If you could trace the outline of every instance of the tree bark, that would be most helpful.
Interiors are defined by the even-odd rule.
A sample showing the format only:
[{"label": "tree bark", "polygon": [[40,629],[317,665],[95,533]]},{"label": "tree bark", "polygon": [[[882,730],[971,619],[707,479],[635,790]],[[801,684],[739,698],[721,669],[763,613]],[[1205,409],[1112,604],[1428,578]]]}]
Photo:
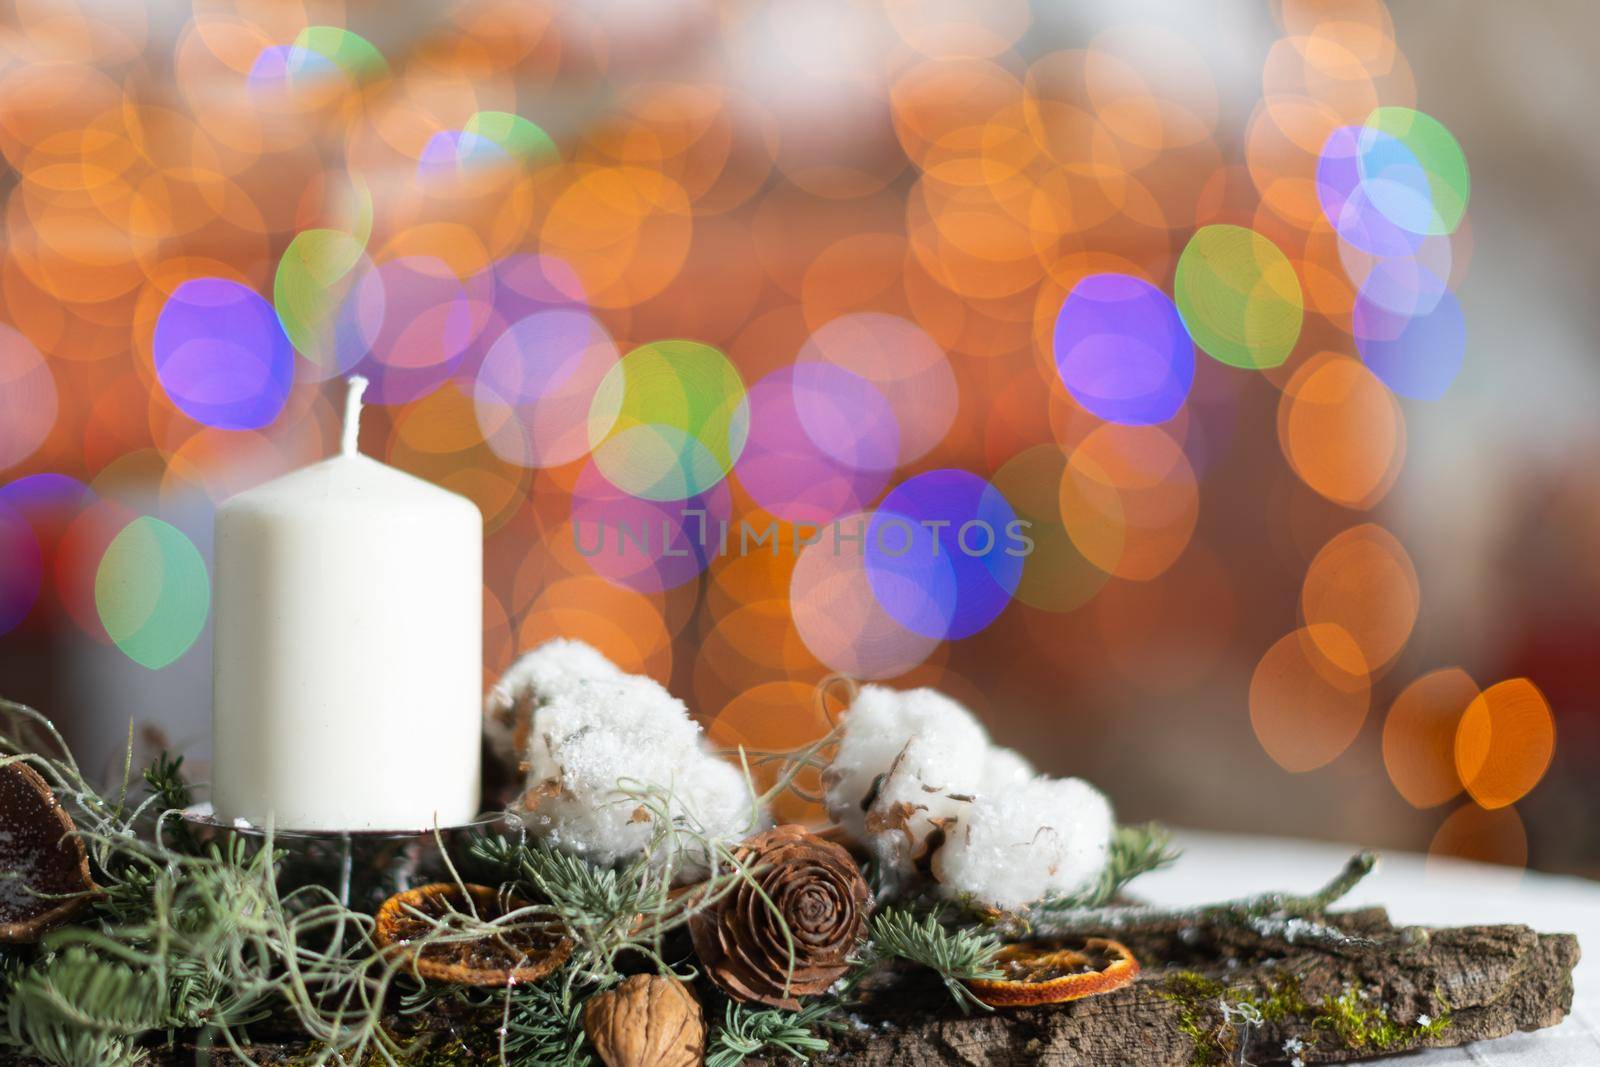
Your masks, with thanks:
[{"label": "tree bark", "polygon": [[[1117,991],[1067,1004],[962,1016],[939,989],[908,973],[870,991],[868,1002],[819,1062],[877,1067],[1130,1065],[1255,1064],[1342,1062],[1423,1048],[1461,1045],[1555,1025],[1572,1006],[1572,969],[1580,954],[1572,934],[1541,934],[1517,925],[1433,929],[1393,927],[1380,908],[1329,917],[1340,929],[1374,939],[1374,946],[1332,950],[1258,936],[1239,926],[1160,926],[1126,932],[1122,937],[1145,965],[1138,982]],[[1245,1018],[1248,1005],[1264,1016],[1257,1024]]]}]

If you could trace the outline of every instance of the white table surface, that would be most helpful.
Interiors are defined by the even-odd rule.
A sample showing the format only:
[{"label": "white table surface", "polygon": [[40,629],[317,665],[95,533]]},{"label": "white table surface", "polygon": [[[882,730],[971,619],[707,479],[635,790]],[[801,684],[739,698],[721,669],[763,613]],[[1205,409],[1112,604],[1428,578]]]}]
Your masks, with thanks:
[{"label": "white table surface", "polygon": [[[1352,906],[1383,904],[1397,924],[1466,925],[1504,922],[1525,924],[1546,932],[1575,932],[1586,955],[1576,968],[1573,1012],[1557,1027],[1455,1049],[1432,1050],[1404,1057],[1397,1062],[1420,1067],[1491,1064],[1497,1067],[1582,1067],[1600,1065],[1600,883],[1457,861],[1429,861],[1420,855],[1391,852],[1343,903]],[[1337,872],[1356,847],[1307,841],[1183,832],[1177,836],[1185,855],[1172,868],[1147,875],[1134,884],[1136,894],[1154,903],[1175,906],[1230,898],[1268,890],[1307,892],[1319,887]]]}]

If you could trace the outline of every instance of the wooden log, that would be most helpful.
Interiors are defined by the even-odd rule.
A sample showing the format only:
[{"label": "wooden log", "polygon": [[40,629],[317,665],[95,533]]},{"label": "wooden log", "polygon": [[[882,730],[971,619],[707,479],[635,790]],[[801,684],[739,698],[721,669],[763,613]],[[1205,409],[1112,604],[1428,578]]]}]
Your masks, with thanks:
[{"label": "wooden log", "polygon": [[1331,917],[1341,929],[1374,939],[1374,946],[1335,951],[1258,937],[1237,925],[1154,928],[1127,932],[1124,939],[1146,965],[1139,981],[1119,991],[1063,1005],[964,1016],[941,1003],[943,992],[910,974],[871,990],[868,1002],[819,1062],[879,1067],[1129,1065],[1253,1064],[1342,1062],[1430,1047],[1456,1046],[1556,1024],[1572,1006],[1572,969],[1578,958],[1576,938],[1512,925],[1433,929],[1392,927],[1381,908]]},{"label": "wooden log", "polygon": [[[1570,1011],[1578,946],[1572,934],[1542,934],[1520,925],[1443,928],[1394,928],[1381,908],[1329,916],[1340,929],[1370,939],[1372,944],[1333,948],[1323,944],[1297,944],[1235,924],[1157,923],[1120,932],[1144,965],[1139,981],[1118,991],[1062,1005],[963,1015],[928,971],[905,970],[877,976],[865,987],[863,1003],[815,1063],[883,1067],[1073,1067],[1099,1065],[1150,1067],[1345,1062],[1430,1047],[1456,1046],[1555,1025]],[[249,1049],[257,1064],[304,1063],[305,1046],[286,1040]],[[150,1063],[193,1064],[197,1050],[180,1041],[176,1050],[154,1050]],[[233,1063],[233,1057],[213,1050],[209,1063]],[[450,1025],[460,1037],[471,1038],[457,1018]]]}]

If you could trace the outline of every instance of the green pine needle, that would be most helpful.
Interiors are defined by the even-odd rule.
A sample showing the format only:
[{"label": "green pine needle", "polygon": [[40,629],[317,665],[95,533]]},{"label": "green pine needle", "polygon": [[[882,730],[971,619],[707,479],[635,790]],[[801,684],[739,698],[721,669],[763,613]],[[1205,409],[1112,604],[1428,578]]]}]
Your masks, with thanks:
[{"label": "green pine needle", "polygon": [[991,1010],[975,997],[963,982],[970,980],[1000,978],[1001,974],[993,964],[1001,945],[998,938],[978,930],[945,927],[937,913],[926,913],[920,921],[909,910],[891,907],[874,916],[871,925],[871,943],[874,954],[880,959],[899,958],[928,967],[938,973],[951,995],[964,1012],[976,1009]]},{"label": "green pine needle", "polygon": [[542,982],[520,987],[508,996],[504,1022],[505,1034],[504,1051],[507,1062],[518,1067],[590,1067],[595,1061],[590,1051],[582,1022],[582,1001],[567,984],[553,978]]},{"label": "green pine needle", "polygon": [[538,909],[546,920],[561,924],[576,945],[570,962],[584,980],[605,984],[617,979],[616,958],[628,949],[650,950],[640,934],[641,917],[658,917],[668,910],[670,882],[650,874],[642,861],[621,869],[600,867],[546,845],[487,838],[472,845],[473,858],[501,871],[504,880],[530,899],[543,902]]},{"label": "green pine needle", "polygon": [[818,1028],[839,1029],[843,1025],[830,1017],[840,1009],[837,999],[829,998],[809,1004],[797,1012],[771,1008],[757,1008],[735,1001],[728,1001],[722,1022],[713,1035],[707,1047],[706,1067],[735,1067],[748,1057],[760,1054],[769,1057],[786,1056],[805,1061],[813,1054],[826,1051],[831,1042],[817,1034]]},{"label": "green pine needle", "polygon": [[164,993],[154,975],[105,958],[76,946],[51,956],[22,974],[14,983],[5,1007],[6,1028],[0,1042],[31,1053],[54,1067],[119,1067],[144,1061],[144,1053],[132,1043],[137,1036],[160,1025],[165,1016]]},{"label": "green pine needle", "polygon": [[162,751],[143,773],[143,778],[149,788],[159,810],[156,816],[163,831],[170,834],[173,841],[180,851],[191,854],[199,850],[198,842],[189,826],[181,818],[169,817],[169,813],[183,811],[193,804],[192,790],[182,776],[183,756],[174,758]]}]

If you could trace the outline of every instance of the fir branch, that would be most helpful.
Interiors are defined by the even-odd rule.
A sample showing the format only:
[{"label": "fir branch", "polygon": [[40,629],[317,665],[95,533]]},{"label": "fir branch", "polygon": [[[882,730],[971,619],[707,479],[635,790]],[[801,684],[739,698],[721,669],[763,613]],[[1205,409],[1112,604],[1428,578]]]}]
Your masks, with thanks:
[{"label": "fir branch", "polygon": [[582,1022],[582,1000],[575,995],[570,983],[553,978],[517,988],[506,995],[502,1031],[501,1059],[512,1067],[590,1067],[594,1062]]},{"label": "fir branch", "polygon": [[476,858],[511,874],[507,881],[540,905],[530,910],[560,924],[576,944],[571,963],[584,980],[604,983],[616,979],[615,958],[627,948],[642,947],[639,935],[642,919],[662,914],[669,905],[669,882],[650,874],[643,860],[620,869],[600,867],[541,843],[514,842],[489,837],[472,845]]},{"label": "fir branch", "polygon": [[3,1042],[42,1059],[53,1067],[115,1067],[142,1062],[145,1054],[133,1044],[138,1035],[158,1027],[164,1016],[164,994],[155,976],[80,948],[72,948],[49,956],[16,979],[5,1007],[6,1027]]},{"label": "fir branch", "polygon": [[764,1053],[767,1057],[786,1056],[805,1061],[813,1054],[826,1051],[830,1044],[828,1039],[817,1034],[818,1029],[841,1029],[843,1024],[831,1017],[842,1007],[838,999],[829,997],[807,1005],[797,1012],[773,1008],[755,1008],[735,1000],[728,1001],[721,1021],[708,1043],[705,1067],[735,1067],[748,1057]]},{"label": "fir branch", "polygon": [[143,773],[143,779],[150,788],[163,810],[182,810],[190,806],[193,802],[191,789],[182,776],[183,755],[175,758],[162,751]]},{"label": "fir branch", "polygon": [[823,996],[812,998],[798,1011],[759,1007],[728,999],[722,1018],[710,1036],[707,1046],[707,1067],[731,1067],[749,1056],[766,1053],[768,1058],[781,1055],[807,1061],[810,1053],[825,1051],[830,1043],[818,1030],[843,1030],[843,1023],[836,1018],[855,998],[856,989],[881,961],[869,941],[860,943],[850,963],[850,968]]},{"label": "fir branch", "polygon": [[199,844],[188,824],[181,817],[181,813],[193,804],[192,790],[182,776],[183,755],[175,758],[162,751],[142,775],[159,808],[156,815],[158,836],[170,824],[173,839],[179,850],[191,854],[199,852]]},{"label": "fir branch", "polygon": [[938,913],[929,912],[919,921],[912,912],[893,906],[880,912],[871,922],[870,942],[872,954],[879,960],[898,958],[925,966],[939,974],[946,988],[965,1013],[975,1007],[985,1011],[991,1010],[977,999],[963,983],[968,980],[1000,978],[1002,974],[993,965],[1000,946],[999,938],[978,929],[945,927]]}]

